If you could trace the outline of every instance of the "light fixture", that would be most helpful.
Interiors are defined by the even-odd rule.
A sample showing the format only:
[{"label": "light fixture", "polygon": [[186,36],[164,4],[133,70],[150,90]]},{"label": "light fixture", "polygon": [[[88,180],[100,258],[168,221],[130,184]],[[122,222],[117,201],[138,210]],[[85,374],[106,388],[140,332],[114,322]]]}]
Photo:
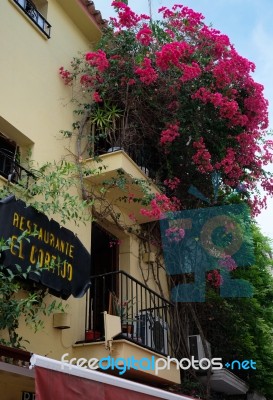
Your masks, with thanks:
[{"label": "light fixture", "polygon": [[68,329],[71,327],[70,314],[66,313],[54,313],[53,316],[53,327],[57,329]]}]

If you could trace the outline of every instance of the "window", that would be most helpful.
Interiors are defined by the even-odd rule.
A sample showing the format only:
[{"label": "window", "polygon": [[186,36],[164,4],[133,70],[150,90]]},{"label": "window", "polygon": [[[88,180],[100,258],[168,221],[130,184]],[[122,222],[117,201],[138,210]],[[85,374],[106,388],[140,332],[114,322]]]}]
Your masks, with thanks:
[{"label": "window", "polygon": [[16,143],[6,138],[4,135],[0,134],[0,174],[6,178],[11,181],[16,179],[15,174],[15,162],[18,161],[19,153],[19,149],[16,144]]},{"label": "window", "polygon": [[28,187],[30,178],[35,178],[34,175],[22,166],[20,164],[20,150],[18,145],[13,141],[1,133],[0,134],[0,175],[7,179],[8,181],[13,183],[17,183],[24,187]]},{"label": "window", "polygon": [[48,5],[47,0],[13,0],[20,8],[31,20],[47,37],[48,38],[50,38],[50,33],[51,25],[46,21],[47,11]]}]

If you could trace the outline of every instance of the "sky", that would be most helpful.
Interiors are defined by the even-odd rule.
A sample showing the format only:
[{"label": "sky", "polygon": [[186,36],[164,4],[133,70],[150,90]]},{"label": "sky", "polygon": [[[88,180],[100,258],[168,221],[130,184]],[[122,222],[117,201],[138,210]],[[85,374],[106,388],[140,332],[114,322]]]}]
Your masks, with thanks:
[{"label": "sky", "polygon": [[[227,35],[239,54],[253,62],[256,66],[256,70],[253,76],[256,81],[264,85],[264,91],[265,97],[269,102],[269,130],[273,128],[273,26],[272,22],[273,18],[273,0],[166,0],[150,0],[152,5],[152,16],[154,20],[158,18],[157,9],[163,6],[171,7],[175,4],[182,4],[204,14],[206,24],[212,24],[214,28]],[[268,199],[268,205],[267,209],[263,211],[257,219],[263,233],[273,239],[273,199]],[[107,19],[111,16],[114,16],[114,11],[111,5],[112,0],[95,0],[96,8],[102,12],[102,16]],[[135,12],[149,14],[149,4],[148,0],[129,0],[129,5]],[[273,171],[273,165],[268,167]]]}]

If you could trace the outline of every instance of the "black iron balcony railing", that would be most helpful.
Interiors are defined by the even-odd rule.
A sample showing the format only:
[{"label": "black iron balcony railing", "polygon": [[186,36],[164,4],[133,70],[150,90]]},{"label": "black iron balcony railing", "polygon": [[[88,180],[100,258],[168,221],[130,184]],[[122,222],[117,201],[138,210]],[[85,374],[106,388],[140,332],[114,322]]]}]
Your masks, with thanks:
[{"label": "black iron balcony railing", "polygon": [[87,297],[86,330],[92,334],[89,340],[102,339],[104,334],[103,317],[102,312],[106,311],[111,314],[121,316],[122,332],[118,338],[124,338],[127,340],[135,342],[139,345],[164,355],[172,354],[172,320],[171,316],[173,307],[170,302],[146,286],[142,283],[123,271],[117,271],[91,277],[92,284]]},{"label": "black iron balcony railing", "polygon": [[16,161],[14,159],[9,151],[4,149],[0,149],[0,175],[6,178],[9,182],[16,183],[24,187],[24,188],[28,188],[31,178],[36,179],[35,175],[33,174],[23,167]]},{"label": "black iron balcony railing", "polygon": [[154,180],[157,180],[158,173],[160,166],[160,162],[158,154],[156,149],[151,147],[147,142],[147,144],[139,143],[129,143],[128,140],[119,137],[115,142],[115,144],[112,148],[106,140],[101,138],[96,141],[94,145],[94,155],[99,156],[103,154],[115,152],[121,150],[128,154],[128,155],[148,177]]},{"label": "black iron balcony railing", "polygon": [[31,0],[13,0],[20,8],[32,21],[46,36],[48,38],[50,38],[50,34],[51,26],[44,17],[37,9]]}]

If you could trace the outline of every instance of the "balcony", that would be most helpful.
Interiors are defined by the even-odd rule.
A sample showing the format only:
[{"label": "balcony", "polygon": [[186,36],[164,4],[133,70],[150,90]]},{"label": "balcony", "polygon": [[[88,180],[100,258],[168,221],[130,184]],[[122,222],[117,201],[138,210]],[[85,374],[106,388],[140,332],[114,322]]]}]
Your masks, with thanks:
[{"label": "balcony", "polygon": [[117,271],[91,277],[91,287],[87,301],[86,330],[89,331],[97,332],[97,339],[102,338],[104,333],[102,312],[106,311],[111,314],[120,316],[123,331],[119,337],[134,342],[140,346],[166,356],[172,353],[171,326],[171,318],[172,304],[167,300],[146,286],[142,283],[123,271]]},{"label": "balcony", "polygon": [[14,160],[13,154],[7,150],[3,149],[0,149],[0,175],[8,180],[8,182],[15,183],[25,188],[28,188],[31,179],[35,179],[35,176],[30,172],[19,164],[18,162]]},{"label": "balcony", "polygon": [[14,2],[24,13],[42,32],[47,38],[50,38],[50,34],[51,26],[44,17],[37,9],[31,0],[13,0]]},{"label": "balcony", "polygon": [[[96,160],[92,158],[84,160],[84,168],[88,171],[93,171],[85,177],[86,182],[89,182],[93,185],[91,186],[99,191],[103,187],[107,188],[106,195],[111,204],[118,206],[126,215],[133,213],[138,223],[150,222],[152,219],[140,213],[141,208],[149,208],[141,203],[143,202],[146,190],[151,196],[161,192],[155,183],[156,173],[156,167],[149,162],[148,158],[138,153],[125,151],[121,148],[112,148],[105,152],[101,152]],[[134,195],[134,199],[129,202],[128,197],[129,192]],[[141,188],[143,182],[145,189]],[[138,198],[138,202],[133,200]]]},{"label": "balcony", "polygon": [[[91,286],[86,299],[86,325],[85,340],[75,343],[73,352],[75,357],[81,357],[89,351],[92,356],[99,359],[107,357],[109,353],[104,346],[104,324],[102,311],[106,311],[110,314],[121,316],[122,332],[114,338],[112,349],[112,357],[126,359],[132,357],[139,360],[143,358],[149,359],[165,358],[173,353],[172,348],[172,319],[173,306],[170,302],[124,271],[116,271],[91,277]],[[170,362],[170,369],[161,370],[158,376],[151,370],[126,370],[126,377],[161,383],[180,383],[180,372],[174,363]]]},{"label": "balcony", "polygon": [[[211,376],[210,381],[211,389],[219,393],[223,393],[227,395],[233,396],[238,395],[244,395],[249,391],[249,387],[245,381],[244,381],[233,373],[228,370],[224,368],[223,369],[214,371]],[[206,382],[206,377],[200,377],[200,381],[205,384]]]}]

